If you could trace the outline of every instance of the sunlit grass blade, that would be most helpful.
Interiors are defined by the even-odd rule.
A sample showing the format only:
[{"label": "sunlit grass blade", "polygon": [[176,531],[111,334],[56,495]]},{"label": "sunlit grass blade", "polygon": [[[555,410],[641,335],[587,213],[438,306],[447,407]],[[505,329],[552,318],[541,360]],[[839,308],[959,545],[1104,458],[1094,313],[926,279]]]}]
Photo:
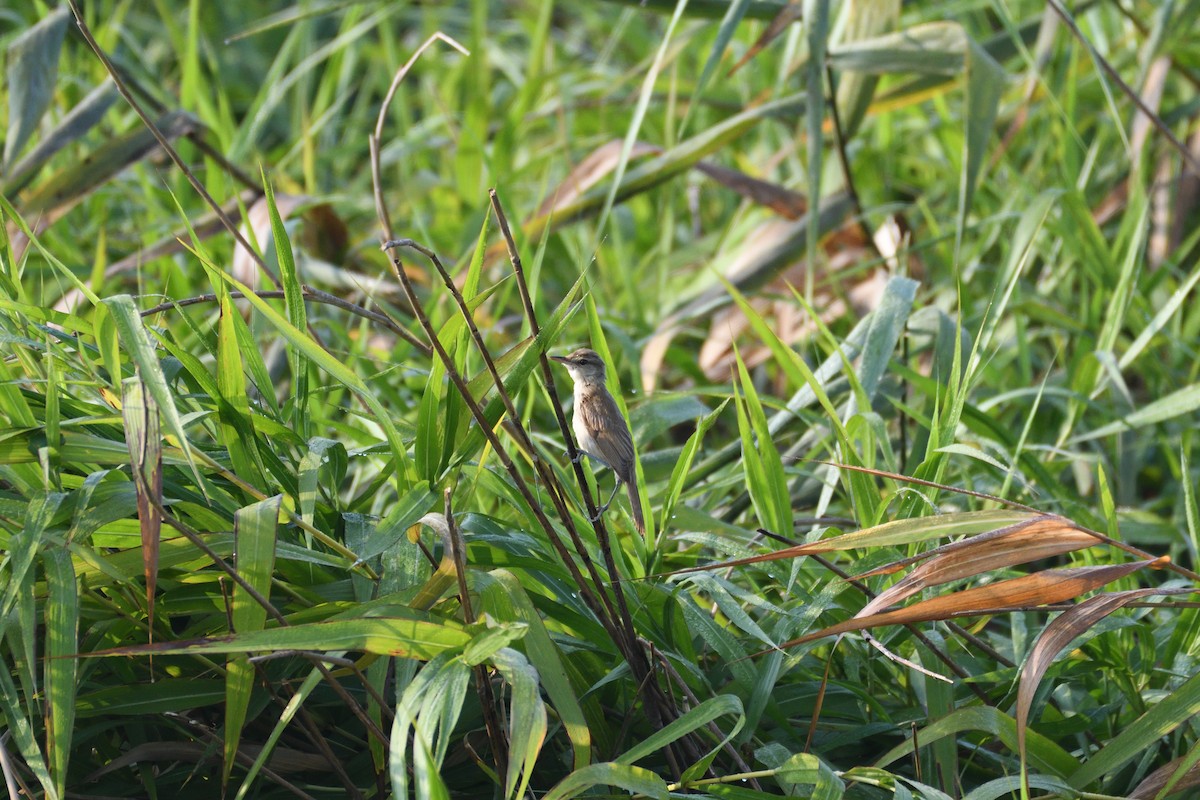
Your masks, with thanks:
[{"label": "sunlit grass blade", "polygon": [[45,655],[46,727],[47,755],[56,790],[60,797],[66,797],[68,761],[70,757],[72,739],[75,734],[78,634],[80,611],[76,576],[69,553],[61,547],[51,547],[44,552],[42,561],[46,571],[47,595],[45,614]]},{"label": "sunlit grass blade", "polygon": [[459,650],[472,640],[471,633],[460,624],[422,612],[391,607],[387,618],[345,619],[238,633],[229,636],[119,648],[93,652],[89,656],[120,656],[161,654],[273,652],[283,650],[358,650],[379,655],[391,655],[418,658],[431,658],[443,652]]},{"label": "sunlit grass blade", "polygon": [[735,351],[741,392],[735,386],[735,401],[737,405],[738,426],[742,442],[742,459],[745,471],[745,482],[761,524],[771,530],[791,532],[791,504],[781,458],[767,427],[766,418],[756,391],[739,353]]},{"label": "sunlit grass blade", "polygon": [[246,298],[280,334],[333,377],[357,394],[376,416],[376,420],[384,431],[392,452],[400,468],[397,472],[397,478],[403,486],[410,480],[411,467],[406,448],[387,410],[357,375],[275,311],[268,302],[258,297],[253,291],[233,277],[219,270],[213,270],[215,274],[232,286],[243,292]]},{"label": "sunlit grass blade", "polygon": [[634,766],[612,762],[603,762],[594,764],[575,770],[556,785],[544,796],[544,800],[566,800],[584,795],[588,790],[598,786],[613,786],[658,800],[666,800],[669,796],[666,783],[652,771]]},{"label": "sunlit grass blade", "polygon": [[565,655],[551,637],[524,587],[520,583],[516,575],[506,570],[496,570],[477,578],[482,584],[480,591],[484,611],[496,619],[522,622],[530,626],[522,642],[525,653],[537,671],[539,680],[572,742],[575,769],[590,763],[592,738],[577,695],[569,680],[564,661]]},{"label": "sunlit grass blade", "polygon": [[[276,497],[239,509],[234,519],[238,574],[262,596],[268,597],[275,560],[276,533],[281,501],[281,496]],[[227,783],[236,758],[256,673],[247,656],[240,654],[228,660],[226,680],[225,735],[225,754],[223,782]],[[267,610],[239,584],[234,584],[231,614],[234,632],[241,634],[262,630],[267,618]]]},{"label": "sunlit grass blade", "polygon": [[104,299],[105,305],[110,313],[125,351],[138,367],[140,378],[155,401],[170,433],[174,436],[190,467],[197,484],[203,486],[198,470],[192,458],[190,442],[184,429],[175,400],[175,396],[168,385],[159,360],[131,297],[126,294]]},{"label": "sunlit grass blade", "polygon": [[[263,185],[270,218],[271,229],[279,268],[279,278],[285,294],[285,302],[288,319],[296,330],[306,330],[308,325],[306,308],[291,242],[275,201],[273,190],[264,170],[262,174]],[[311,435],[308,410],[309,398],[308,358],[301,349],[291,346],[288,351],[292,382],[292,422],[294,430],[306,440]]]}]

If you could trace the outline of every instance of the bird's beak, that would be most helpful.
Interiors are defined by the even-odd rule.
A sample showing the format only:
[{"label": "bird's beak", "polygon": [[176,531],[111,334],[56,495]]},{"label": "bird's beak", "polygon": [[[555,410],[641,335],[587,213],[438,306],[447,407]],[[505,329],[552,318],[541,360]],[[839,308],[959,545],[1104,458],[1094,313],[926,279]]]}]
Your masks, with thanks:
[{"label": "bird's beak", "polygon": [[570,363],[568,358],[564,356],[555,356],[553,355],[549,358],[560,363],[566,364]]}]

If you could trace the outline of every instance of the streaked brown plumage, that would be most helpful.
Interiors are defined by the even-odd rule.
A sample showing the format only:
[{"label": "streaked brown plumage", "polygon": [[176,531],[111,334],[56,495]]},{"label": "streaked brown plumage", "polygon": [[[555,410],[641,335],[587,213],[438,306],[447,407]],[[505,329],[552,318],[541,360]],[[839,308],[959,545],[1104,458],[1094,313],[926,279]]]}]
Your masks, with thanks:
[{"label": "streaked brown plumage", "polygon": [[[640,534],[646,532],[637,484],[634,446],[629,428],[616,402],[605,385],[605,363],[593,350],[582,348],[566,356],[551,356],[552,359],[564,364],[574,381],[573,429],[580,451],[612,469],[617,481],[613,496],[622,484],[626,485],[635,525]],[[612,496],[599,512],[603,513],[612,502]]]}]

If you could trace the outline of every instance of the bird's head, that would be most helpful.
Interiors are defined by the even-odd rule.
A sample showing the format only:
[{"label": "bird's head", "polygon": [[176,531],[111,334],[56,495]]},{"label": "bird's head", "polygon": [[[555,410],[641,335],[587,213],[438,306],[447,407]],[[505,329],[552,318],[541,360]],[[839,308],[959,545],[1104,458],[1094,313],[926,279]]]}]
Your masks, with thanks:
[{"label": "bird's head", "polygon": [[577,382],[598,383],[603,384],[605,379],[605,364],[599,355],[593,350],[586,348],[581,348],[565,356],[551,356],[552,360],[562,363],[567,369],[573,380]]}]

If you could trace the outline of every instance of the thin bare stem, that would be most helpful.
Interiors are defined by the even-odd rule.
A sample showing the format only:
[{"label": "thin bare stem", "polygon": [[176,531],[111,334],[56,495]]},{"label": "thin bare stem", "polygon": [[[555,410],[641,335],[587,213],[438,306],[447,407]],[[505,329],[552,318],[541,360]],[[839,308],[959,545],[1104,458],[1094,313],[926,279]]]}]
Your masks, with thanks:
[{"label": "thin bare stem", "polygon": [[[971,676],[947,654],[939,648],[923,633],[914,625],[908,624],[903,626],[953,673],[961,680],[965,681]],[[831,562],[814,554],[813,558],[826,569],[843,579],[870,599],[874,599],[876,595],[863,583],[854,579],[847,573]],[[988,704],[987,696],[980,687],[973,683],[967,682],[967,686],[984,704]]]},{"label": "thin bare stem", "polygon": [[[528,453],[542,481],[549,486],[557,484],[557,478],[545,465],[520,421],[521,417],[504,386],[502,378],[475,322],[470,309],[458,288],[440,260],[433,251],[410,239],[388,241],[383,245],[384,249],[403,247],[413,249],[428,258],[454,299],[467,325],[473,340],[485,363],[507,412],[508,428],[516,439],[518,445]],[[569,533],[578,554],[586,566],[610,616],[616,617],[616,611],[602,589],[603,584],[576,529],[569,510],[560,495],[552,493],[556,509]],[[607,532],[601,521],[597,529],[598,537],[603,531],[601,542],[607,542]],[[619,576],[610,571],[610,582],[616,583]],[[631,619],[625,627],[627,631],[632,630]],[[557,535],[552,530],[549,535]]]},{"label": "thin bare stem", "polygon": [[[362,317],[379,323],[416,348],[426,355],[431,355],[431,348],[402,326],[383,313],[365,308],[339,297],[307,285],[302,285],[302,294],[305,299],[339,308]],[[144,317],[174,309],[200,304],[216,302],[219,297],[215,294],[205,294],[189,298],[167,301],[141,311],[140,315]],[[254,293],[257,297],[267,299],[277,299],[285,297],[283,290],[267,290]],[[244,293],[240,291],[231,291],[230,296],[235,299],[244,298]]]},{"label": "thin bare stem", "polygon": [[1048,4],[1063,21],[1072,33],[1119,88],[1162,135],[1167,139],[1193,171],[1200,173],[1200,161],[1191,152],[1187,146],[1176,137],[1170,129],[1153,110],[1149,108],[1135,90],[1126,83],[1108,61],[1097,51],[1078,26],[1071,15],[1058,0],[1048,0]]},{"label": "thin bare stem", "polygon": [[[565,419],[549,360],[543,350],[539,354],[545,385],[572,462],[580,489],[592,521],[620,611],[619,628],[626,639],[622,641],[613,640],[622,650],[643,695],[644,705],[653,724],[662,727],[668,719],[677,715],[673,705],[663,694],[657,682],[651,680],[651,666],[644,649],[638,642],[636,630],[620,581],[607,529],[597,509],[583,470],[573,434]],[[495,188],[488,191],[491,203],[504,237],[531,333],[535,338],[540,335],[540,331],[519,252],[505,213]],[[664,754],[678,775],[673,748],[668,747]],[[688,736],[679,743],[688,750],[696,750]]]},{"label": "thin bare stem", "polygon": [[[658,662],[673,682],[677,685],[693,707],[698,706],[700,702],[699,698],[693,693],[687,683],[665,654],[652,648],[649,643],[642,640],[643,646],[654,651]],[[751,768],[731,742],[726,741],[722,748],[728,754],[736,767],[746,773],[750,772]],[[715,722],[709,722],[706,727],[718,742],[726,738]],[[762,791],[761,786],[756,779],[750,777],[749,782],[752,788],[758,791]]]},{"label": "thin bare stem", "polygon": [[387,208],[382,195],[382,187],[380,145],[387,114],[394,96],[405,77],[423,53],[436,41],[444,42],[463,54],[469,56],[470,52],[453,38],[444,34],[440,31],[436,31],[420,45],[410,58],[396,73],[380,107],[374,132],[368,138],[372,179],[377,215],[383,229],[385,241],[395,238]]},{"label": "thin bare stem", "polygon": [[[277,622],[284,627],[290,626],[288,621],[262,593],[249,583],[242,576],[205,542],[200,534],[172,515],[162,506],[161,499],[152,496],[151,501],[159,510],[164,522],[179,532],[186,538],[237,584]],[[366,714],[360,705],[346,691],[323,664],[318,661],[313,664],[321,673],[323,678],[348,707],[365,725],[369,733],[386,745],[390,742],[389,738]]]},{"label": "thin bare stem", "polygon": [[[487,669],[482,663],[473,668],[486,731],[491,744],[496,764],[496,771],[503,782],[508,770],[508,745],[497,711],[497,701]],[[453,488],[447,487],[444,491],[444,514],[448,529],[446,539],[455,568],[464,620],[469,624],[476,622],[466,577],[466,558],[463,538],[453,513],[452,504]]]},{"label": "thin bare stem", "polygon": [[[494,451],[519,492],[543,529],[549,532],[549,540],[581,589],[586,586],[583,575],[559,538],[553,534],[553,525],[504,446],[455,365],[453,360],[440,342],[432,325],[399,258],[393,257],[391,261],[394,275],[402,286],[420,325],[426,333],[449,378],[478,424],[479,429]],[[597,604],[591,592],[582,591],[581,595],[614,641],[618,641],[618,635],[612,621],[601,606]]]},{"label": "thin bare stem", "polygon": [[277,288],[281,288],[281,283],[262,258],[249,243],[225,212],[190,169],[134,96],[118,71],[94,38],[83,17],[76,0],[67,0],[82,36],[101,62],[112,79],[118,91],[134,110],[161,147],[194,189],[215,213],[223,225],[252,258],[262,272]]}]

